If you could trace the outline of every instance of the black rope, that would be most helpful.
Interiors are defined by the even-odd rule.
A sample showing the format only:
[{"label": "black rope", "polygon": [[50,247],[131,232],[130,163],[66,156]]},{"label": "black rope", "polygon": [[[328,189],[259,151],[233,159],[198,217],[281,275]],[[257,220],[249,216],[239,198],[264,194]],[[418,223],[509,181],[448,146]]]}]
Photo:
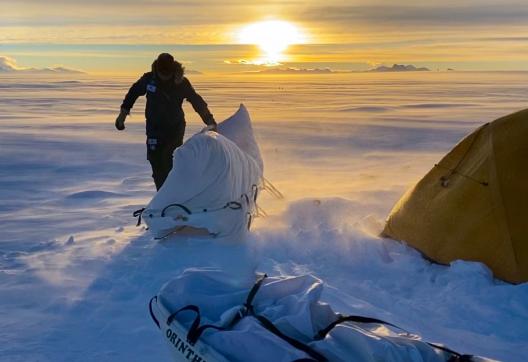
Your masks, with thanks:
[{"label": "black rope", "polygon": [[277,336],[281,338],[287,342],[294,347],[306,353],[317,361],[320,362],[325,362],[329,360],[324,356],[306,344],[303,343],[282,333],[273,323],[266,318],[262,316],[258,315],[253,315],[264,327]]},{"label": "black rope", "polygon": [[[240,202],[236,201],[228,201],[224,206],[214,209],[210,209],[204,208],[201,212],[203,213],[219,211],[225,209],[230,208],[228,209],[237,210],[242,209],[243,205]],[[166,206],[161,212],[161,217],[165,217],[166,210],[172,207],[179,207],[189,215],[193,214],[190,209],[183,205],[181,204],[176,203]],[[187,221],[187,219],[183,217],[183,221]],[[201,213],[199,212],[194,212],[194,214]]]},{"label": "black rope", "polygon": [[[236,201],[228,201],[224,206],[214,209],[202,208],[201,213],[214,212],[219,211],[224,209],[239,210],[243,209],[243,203]],[[182,204],[178,203],[174,203],[166,206],[161,210],[160,216],[165,217],[168,209],[173,207],[177,207],[184,211],[188,215],[192,215],[193,213],[189,208]],[[146,208],[142,208],[137,210],[133,212],[133,216],[138,218],[136,226],[140,226],[142,219],[142,214]],[[258,186],[253,183],[251,192],[254,202],[255,200],[255,206],[257,209],[256,201],[258,190]],[[251,206],[250,205],[250,197],[245,193],[240,196],[240,199],[245,199],[247,207]],[[183,221],[188,221],[188,216],[178,216]],[[249,228],[251,222],[251,219],[247,227]],[[152,214],[149,214],[149,218],[153,216]],[[193,212],[195,214],[200,212]]]},{"label": "black rope", "polygon": [[258,277],[253,286],[250,290],[247,297],[245,302],[239,311],[234,317],[227,327],[227,328],[231,328],[239,322],[243,318],[254,312],[254,309],[252,303],[265,278],[267,278],[267,274],[263,274]]},{"label": "black rope", "polygon": [[374,318],[367,317],[354,315],[348,315],[344,316],[339,314],[338,317],[335,321],[331,323],[326,327],[318,332],[314,337],[315,340],[320,340],[324,339],[329,332],[336,326],[340,324],[345,322],[368,323],[376,323],[388,325],[396,328],[408,333],[407,331],[393,324]]},{"label": "black rope", "polygon": [[252,217],[253,217],[251,213],[249,212],[247,212],[248,218],[247,226],[247,230],[251,230],[250,229],[252,222]]},{"label": "black rope", "polygon": [[163,236],[155,237],[154,236],[154,240],[162,240],[173,234],[174,234],[182,230],[187,226],[184,225],[177,228],[173,229],[164,235]]},{"label": "black rope", "polygon": [[267,277],[267,274],[261,274],[263,275],[259,276],[249,293],[244,304],[244,306],[249,314],[254,312],[253,301],[263,282]]},{"label": "black rope", "polygon": [[133,216],[138,218],[138,220],[136,226],[140,226],[141,225],[142,215],[142,214],[145,209],[144,207],[133,212]]},{"label": "black rope", "polygon": [[[166,324],[169,325],[173,322],[178,314],[183,311],[192,311],[196,313],[196,316],[192,323],[191,327],[189,329],[187,336],[187,340],[189,344],[194,345],[197,339],[198,338],[194,339],[194,335],[199,327],[201,319],[200,312],[199,308],[194,305],[188,305],[179,309],[175,312],[170,315],[167,319]],[[195,341],[192,344],[191,341]]]},{"label": "black rope", "polygon": [[256,314],[254,309],[253,302],[258,291],[267,275],[264,274],[259,277],[250,291],[245,302],[242,310],[235,317],[233,322],[236,324],[238,321],[246,316],[251,316],[257,319],[264,328],[281,338],[294,347],[304,352],[319,362],[328,362],[327,358],[306,344],[286,335],[279,330],[273,323],[263,316]]},{"label": "black rope", "polygon": [[186,207],[184,205],[177,203],[173,203],[175,204],[170,204],[165,207],[161,212],[161,217],[164,217],[165,215],[166,210],[171,207],[178,207],[185,211],[186,213],[190,215],[192,214],[190,210]]},{"label": "black rope", "polygon": [[[345,322],[366,323],[375,323],[387,325],[398,329],[408,334],[411,334],[407,330],[388,322],[379,319],[361,316],[357,316],[353,315],[345,316],[340,315],[337,320],[331,323],[326,327],[321,330],[314,336],[314,340],[319,340],[324,339],[329,332],[337,325]],[[473,355],[461,354],[444,346],[429,342],[425,341],[421,341],[434,348],[438,349],[451,354],[450,359],[446,362],[469,362],[473,361]]]},{"label": "black rope", "polygon": [[437,344],[429,342],[424,342],[426,343],[430,346],[434,348],[439,349],[445,352],[449,353],[458,358],[459,358],[463,355],[442,345]]},{"label": "black rope", "polygon": [[190,310],[190,311],[194,311],[197,315],[197,319],[199,320],[200,314],[199,308],[197,306],[193,305],[188,305],[186,306],[181,308],[169,315],[166,322],[169,326],[176,317],[180,312]]},{"label": "black rope", "polygon": [[155,297],[152,297],[149,303],[149,309],[150,315],[152,319],[155,323],[160,330],[161,328],[160,324],[159,322],[155,315],[154,315],[152,307],[152,303],[155,299],[157,302],[157,296],[153,296]]},{"label": "black rope", "polygon": [[248,194],[243,194],[242,193],[241,198],[243,197],[246,201],[246,205],[248,206],[250,205],[250,201],[248,196],[246,195]]},{"label": "black rope", "polygon": [[249,313],[253,311],[252,302],[255,296],[263,281],[267,276],[266,274],[262,274],[257,280],[250,291],[246,300],[246,301],[241,309],[234,317],[231,321],[226,327],[222,327],[209,324],[200,326],[196,328],[190,330],[188,336],[188,342],[192,345],[194,345],[206,329],[215,329],[221,331],[229,330],[233,328],[242,318],[246,317]]},{"label": "black rope", "polygon": [[221,327],[210,324],[206,324],[208,325],[202,325],[197,328],[191,332],[190,330],[187,339],[189,343],[189,344],[194,345],[198,340],[201,336],[204,331],[208,329],[214,329],[220,331],[224,331],[229,329],[230,328]]},{"label": "black rope", "polygon": [[474,360],[472,355],[468,355],[464,354],[465,355],[453,356],[446,362],[473,362]]}]

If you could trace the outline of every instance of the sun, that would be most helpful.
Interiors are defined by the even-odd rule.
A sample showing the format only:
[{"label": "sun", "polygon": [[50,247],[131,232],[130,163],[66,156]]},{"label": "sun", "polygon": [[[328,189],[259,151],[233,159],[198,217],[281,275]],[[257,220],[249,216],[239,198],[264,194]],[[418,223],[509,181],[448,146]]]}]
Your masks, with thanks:
[{"label": "sun", "polygon": [[268,20],[247,25],[238,32],[238,39],[240,44],[254,44],[258,46],[264,54],[264,57],[261,62],[268,65],[278,64],[284,57],[283,53],[290,45],[304,42],[303,36],[298,28],[293,24],[286,21],[278,20]]}]

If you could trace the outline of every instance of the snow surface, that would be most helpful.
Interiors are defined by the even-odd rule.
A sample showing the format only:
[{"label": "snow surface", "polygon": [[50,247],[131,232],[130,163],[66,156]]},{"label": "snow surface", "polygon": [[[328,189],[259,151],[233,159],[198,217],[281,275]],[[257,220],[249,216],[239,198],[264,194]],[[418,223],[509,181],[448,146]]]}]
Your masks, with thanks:
[{"label": "snow surface", "polygon": [[[72,78],[2,75],[0,85],[0,328],[0,361],[142,361],[169,360],[161,335],[148,316],[147,303],[166,281],[188,267],[217,266],[242,277],[255,269],[273,275],[314,274],[327,284],[322,297],[337,311],[381,318],[421,335],[427,340],[443,343],[460,352],[473,353],[505,361],[523,361],[528,352],[528,283],[514,286],[493,279],[488,269],[479,263],[457,261],[448,267],[428,263],[415,251],[399,243],[377,236],[393,203],[468,131],[497,117],[524,108],[528,92],[528,73],[430,73],[408,74],[343,74],[296,76],[192,76],[196,89],[205,97],[218,120],[228,117],[242,101],[249,109],[265,163],[266,175],[287,197],[280,202],[263,193],[259,203],[271,216],[256,220],[248,242],[172,240],[156,243],[142,227],[136,228],[131,212],[147,204],[154,192],[144,145],[143,100],[137,104],[124,132],[118,133],[112,125],[121,101],[132,79],[105,79],[78,75]],[[202,128],[197,116],[187,104],[188,136]]]}]

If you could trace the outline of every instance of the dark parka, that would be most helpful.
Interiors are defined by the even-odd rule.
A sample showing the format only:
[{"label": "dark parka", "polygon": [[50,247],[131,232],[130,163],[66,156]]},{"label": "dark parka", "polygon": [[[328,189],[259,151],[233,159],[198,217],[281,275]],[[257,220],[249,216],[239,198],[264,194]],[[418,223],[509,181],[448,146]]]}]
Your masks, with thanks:
[{"label": "dark parka", "polygon": [[137,81],[131,87],[126,95],[121,107],[128,111],[132,108],[137,98],[146,94],[146,106],[145,110],[146,126],[146,133],[148,138],[155,138],[161,141],[173,139],[183,134],[185,127],[185,116],[182,107],[183,100],[186,99],[192,104],[193,108],[201,117],[204,122],[209,125],[214,123],[214,119],[208,109],[207,104],[201,96],[197,94],[193,87],[187,78],[183,77],[180,82],[176,82],[172,79],[163,83],[156,75],[155,70],[146,73]]}]

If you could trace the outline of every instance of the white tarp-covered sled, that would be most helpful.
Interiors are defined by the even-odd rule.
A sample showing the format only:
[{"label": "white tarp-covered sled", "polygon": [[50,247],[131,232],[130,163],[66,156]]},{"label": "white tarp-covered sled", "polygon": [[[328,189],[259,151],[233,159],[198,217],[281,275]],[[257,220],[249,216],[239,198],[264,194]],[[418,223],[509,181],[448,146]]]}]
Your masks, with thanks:
[{"label": "white tarp-covered sled", "polygon": [[173,155],[173,167],[163,185],[144,210],[136,211],[135,216],[141,216],[157,239],[173,234],[178,234],[221,237],[237,237],[244,233],[249,227],[252,218],[255,214],[257,193],[262,182],[263,170],[263,163],[258,146],[254,137],[249,115],[243,104],[235,114],[218,125],[218,132],[203,131],[192,136],[183,145],[176,149]]},{"label": "white tarp-covered sled", "polygon": [[220,270],[185,270],[181,275],[165,284],[157,296],[153,297],[149,306],[152,319],[156,323],[169,347],[173,361],[214,362],[235,361],[269,362],[316,361],[361,361],[428,362],[485,361],[485,359],[457,353],[445,347],[422,341],[418,336],[410,334],[387,322],[362,316],[345,316],[335,313],[329,305],[320,301],[323,285],[321,281],[310,275],[291,277],[274,277],[258,276],[255,284],[233,283],[233,278]]}]

